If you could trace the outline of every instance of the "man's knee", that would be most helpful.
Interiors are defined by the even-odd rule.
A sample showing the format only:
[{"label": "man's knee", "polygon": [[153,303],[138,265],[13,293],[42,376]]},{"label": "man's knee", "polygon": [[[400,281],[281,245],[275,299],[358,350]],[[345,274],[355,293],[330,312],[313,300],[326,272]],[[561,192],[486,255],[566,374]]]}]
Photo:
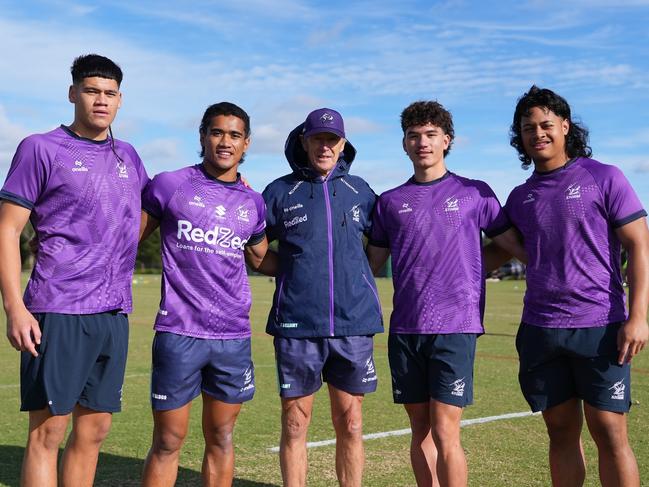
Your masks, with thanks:
[{"label": "man's knee", "polygon": [[101,445],[108,435],[112,424],[112,418],[110,414],[101,414],[93,415],[93,417],[87,416],[82,419],[75,421],[71,433],[71,440],[73,443],[77,442],[82,443],[84,447],[92,445],[97,446]]},{"label": "man's knee", "polygon": [[306,437],[307,430],[311,419],[311,413],[305,408],[301,407],[298,402],[286,405],[283,409],[282,414],[282,431],[284,436],[288,439],[298,439]]},{"label": "man's knee", "polygon": [[162,429],[154,431],[152,449],[155,454],[166,455],[177,454],[180,450],[184,442],[185,437],[185,433],[181,431],[173,429]]},{"label": "man's knee", "polygon": [[222,450],[228,450],[232,448],[233,442],[233,438],[234,424],[224,425],[214,426],[204,431],[204,438],[208,448],[213,447]]},{"label": "man's knee", "polygon": [[626,415],[619,413],[596,410],[587,406],[587,420],[588,428],[598,448],[602,450],[613,452],[619,449],[628,447],[628,439],[626,421]]},{"label": "man's knee", "polygon": [[580,402],[576,400],[572,400],[549,409],[543,412],[543,416],[551,445],[555,446],[570,445],[576,444],[580,441],[583,419]]},{"label": "man's knee", "polygon": [[337,435],[351,438],[362,436],[362,414],[360,410],[356,411],[348,410],[334,418],[334,425]]},{"label": "man's knee", "polygon": [[28,448],[34,448],[57,451],[65,437],[67,429],[67,421],[62,421],[58,420],[53,417],[43,423],[29,432],[28,441]]}]

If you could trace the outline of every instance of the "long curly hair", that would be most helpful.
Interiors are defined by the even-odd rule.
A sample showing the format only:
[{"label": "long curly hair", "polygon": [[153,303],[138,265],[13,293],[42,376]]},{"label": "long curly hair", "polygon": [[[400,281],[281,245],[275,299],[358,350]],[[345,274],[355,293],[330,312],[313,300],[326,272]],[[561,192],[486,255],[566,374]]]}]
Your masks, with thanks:
[{"label": "long curly hair", "polygon": [[521,134],[521,119],[525,116],[529,116],[530,110],[535,107],[541,107],[549,109],[558,116],[563,118],[569,122],[569,130],[566,136],[565,149],[569,158],[580,157],[589,157],[593,154],[588,142],[588,129],[580,123],[572,120],[570,106],[564,98],[549,89],[543,89],[533,85],[519,100],[516,106],[512,124],[510,128],[510,145],[516,149],[519,159],[522,163],[523,169],[528,169],[533,162],[530,156],[525,152]]}]

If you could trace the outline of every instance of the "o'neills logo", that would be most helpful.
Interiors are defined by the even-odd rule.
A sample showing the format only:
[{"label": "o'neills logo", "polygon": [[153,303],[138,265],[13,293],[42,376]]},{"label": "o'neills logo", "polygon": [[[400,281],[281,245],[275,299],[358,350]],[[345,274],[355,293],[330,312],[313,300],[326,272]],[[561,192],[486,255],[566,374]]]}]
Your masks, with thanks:
[{"label": "o'neills logo", "polygon": [[306,222],[308,219],[307,214],[302,215],[304,216],[297,216],[288,221],[284,221],[285,228],[289,228],[294,226],[300,223]]},{"label": "o'neills logo", "polygon": [[216,225],[213,229],[206,231],[198,227],[193,227],[191,222],[184,220],[178,220],[178,225],[177,238],[180,240],[185,240],[196,243],[206,243],[210,245],[217,245],[224,248],[230,248],[239,250],[243,250],[248,240],[235,236],[234,231],[229,228]]}]

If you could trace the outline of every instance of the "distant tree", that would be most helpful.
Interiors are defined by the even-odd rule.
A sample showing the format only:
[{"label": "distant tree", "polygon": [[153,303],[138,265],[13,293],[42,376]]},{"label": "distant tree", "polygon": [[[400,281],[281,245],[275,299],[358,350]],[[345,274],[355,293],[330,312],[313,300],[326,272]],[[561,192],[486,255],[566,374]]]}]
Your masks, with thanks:
[{"label": "distant tree", "polygon": [[159,271],[162,269],[162,265],[160,251],[161,240],[159,228],[158,228],[143,242],[140,243],[136,259],[136,271],[144,272]]},{"label": "distant tree", "polygon": [[21,263],[21,268],[24,270],[29,270],[33,267],[34,259],[34,254],[31,250],[29,242],[34,237],[35,233],[32,226],[30,222],[28,221],[20,236],[20,244],[19,244]]}]

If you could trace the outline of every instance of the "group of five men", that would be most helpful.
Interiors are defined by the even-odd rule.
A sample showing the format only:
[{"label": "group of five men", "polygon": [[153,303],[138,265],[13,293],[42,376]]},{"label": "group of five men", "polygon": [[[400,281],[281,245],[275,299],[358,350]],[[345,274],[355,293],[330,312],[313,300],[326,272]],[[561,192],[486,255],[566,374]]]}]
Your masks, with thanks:
[{"label": "group of five men", "polygon": [[[307,474],[306,438],[316,391],[327,382],[336,437],[336,472],[341,486],[361,486],[363,469],[362,400],[377,387],[372,335],[383,331],[382,312],[373,275],[392,257],[394,292],[388,351],[394,401],[404,405],[412,430],[410,457],[417,485],[467,485],[467,464],[460,441],[461,410],[473,399],[473,366],[477,337],[483,333],[484,273],[514,256],[527,263],[527,289],[517,341],[522,392],[534,411],[542,411],[550,439],[550,468],[553,485],[583,485],[585,474],[581,433],[584,416],[598,449],[602,485],[639,485],[638,469],[625,429],[630,403],[630,361],[648,342],[649,238],[645,212],[620,170],[592,160],[586,130],[572,120],[568,103],[550,90],[533,87],[517,103],[510,139],[524,166],[535,165],[532,177],[512,191],[503,209],[487,184],[451,173],[444,163],[455,137],[451,114],[435,101],[411,103],[402,113],[403,147],[415,170],[409,181],[377,197],[364,180],[348,173],[357,152],[347,137],[341,114],[329,108],[315,110],[287,136],[285,154],[292,172],[270,183],[261,196],[248,187],[237,172],[251,141],[250,119],[240,107],[223,101],[207,108],[200,124],[201,163],[149,178],[134,148],[112,137],[111,124],[120,105],[122,72],[109,58],[90,54],[74,60],[69,98],[76,108],[73,124],[24,139],[18,148],[0,195],[0,282],[10,343],[21,352],[21,409],[29,412],[29,431],[22,472],[22,485],[80,485],[92,485],[99,449],[110,428],[113,412],[119,411],[127,349],[132,275],[138,241],[160,227],[163,268],[162,293],[152,353],[151,396],[154,424],[152,445],[144,465],[143,486],[174,485],[193,398],[202,395],[205,448],[202,471],[205,485],[231,485],[234,471],[233,429],[242,404],[252,398],[255,386],[250,344],[250,292],[245,265],[276,278],[276,289],[266,327],[274,342],[282,410],[280,465],[285,486],[305,485]],[[19,235],[29,219],[37,235],[37,259],[25,293],[21,296]],[[629,313],[620,273],[620,244],[628,251]],[[73,424],[57,476],[57,453],[71,417]],[[482,231],[493,241],[482,248]],[[277,239],[277,252],[267,249]]]}]

